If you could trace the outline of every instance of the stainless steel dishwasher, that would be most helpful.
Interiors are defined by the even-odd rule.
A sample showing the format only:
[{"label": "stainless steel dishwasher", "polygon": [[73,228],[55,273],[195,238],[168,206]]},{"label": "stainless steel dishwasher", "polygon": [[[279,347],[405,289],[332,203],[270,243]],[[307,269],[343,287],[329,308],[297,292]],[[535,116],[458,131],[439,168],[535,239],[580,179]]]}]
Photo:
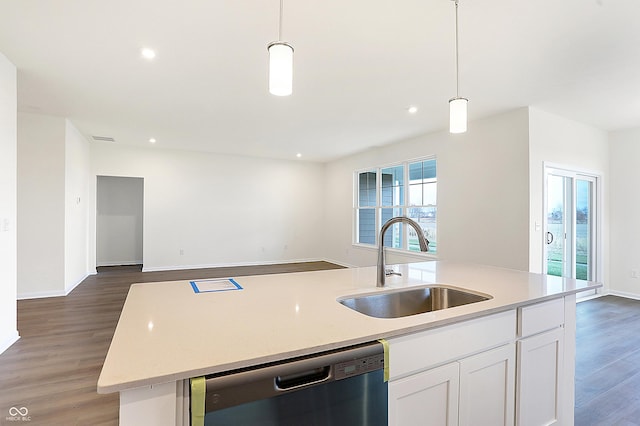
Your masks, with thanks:
[{"label": "stainless steel dishwasher", "polygon": [[262,425],[284,426],[317,425],[332,425],[367,426],[387,424],[387,383],[383,381],[384,351],[381,343],[374,342],[335,351],[321,353],[310,357],[297,358],[280,363],[269,364],[252,369],[239,370],[219,375],[206,376],[205,408],[204,425]]}]

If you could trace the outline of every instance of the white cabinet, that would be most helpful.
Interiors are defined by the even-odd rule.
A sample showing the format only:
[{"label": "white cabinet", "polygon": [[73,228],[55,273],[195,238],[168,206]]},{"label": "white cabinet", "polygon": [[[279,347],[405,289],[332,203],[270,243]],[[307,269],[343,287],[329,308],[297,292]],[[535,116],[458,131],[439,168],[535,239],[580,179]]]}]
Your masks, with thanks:
[{"label": "white cabinet", "polygon": [[573,369],[573,361],[565,359],[565,305],[576,302],[572,297],[567,300],[558,299],[519,308],[518,316],[519,320],[518,330],[519,338],[517,342],[517,389],[516,420],[517,426],[532,426],[569,424],[563,415],[566,406],[570,405],[572,410],[573,393],[565,389],[565,367]]},{"label": "white cabinet", "polygon": [[522,338],[526,337],[562,326],[565,321],[565,301],[561,298],[522,307],[518,309],[518,337]]},{"label": "white cabinet", "polygon": [[470,426],[477,425],[510,426],[514,424],[515,378],[515,348],[513,344],[509,344],[502,347],[479,354],[459,361],[460,369],[459,414],[459,425]]},{"label": "white cabinet", "polygon": [[511,426],[514,422],[515,347],[512,343],[498,348],[399,379],[390,381],[389,386],[389,425],[410,426],[414,425],[431,426],[478,425]]},{"label": "white cabinet", "polygon": [[557,328],[517,342],[518,358],[518,390],[517,413],[517,425],[522,426],[556,425],[562,424],[561,420],[563,369],[564,337],[563,328]]},{"label": "white cabinet", "polygon": [[398,380],[389,382],[389,425],[415,426],[453,426],[458,425],[459,363],[453,363],[429,370]]},{"label": "white cabinet", "polygon": [[391,381],[396,379],[473,355],[514,341],[516,328],[516,310],[511,310],[419,332],[389,339],[389,372]]},{"label": "white cabinet", "polygon": [[419,425],[448,426],[455,425],[513,425],[515,398],[514,392],[515,374],[515,354],[516,312],[513,310],[389,340],[390,381],[389,386],[389,425]]},{"label": "white cabinet", "polygon": [[508,311],[395,338],[389,340],[389,425],[411,425],[491,425],[520,426],[573,425],[573,383],[575,363],[575,296],[567,296]]}]

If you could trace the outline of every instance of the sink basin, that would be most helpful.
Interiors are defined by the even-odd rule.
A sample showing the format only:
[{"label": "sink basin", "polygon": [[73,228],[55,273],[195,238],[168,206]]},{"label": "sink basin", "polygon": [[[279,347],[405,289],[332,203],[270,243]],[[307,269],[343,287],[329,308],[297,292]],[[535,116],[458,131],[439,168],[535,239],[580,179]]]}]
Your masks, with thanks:
[{"label": "sink basin", "polygon": [[465,290],[442,286],[425,287],[406,289],[381,293],[349,297],[338,299],[339,303],[353,310],[372,317],[381,318],[396,318],[409,316],[488,300],[493,297],[471,292]]}]

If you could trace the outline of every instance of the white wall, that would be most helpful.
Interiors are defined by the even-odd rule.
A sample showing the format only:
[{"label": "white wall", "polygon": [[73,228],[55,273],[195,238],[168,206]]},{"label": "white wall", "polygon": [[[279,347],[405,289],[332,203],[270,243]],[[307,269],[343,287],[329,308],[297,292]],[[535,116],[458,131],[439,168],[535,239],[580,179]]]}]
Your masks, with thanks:
[{"label": "white wall", "polygon": [[[92,177],[92,201],[95,210],[95,189],[97,176],[127,176],[144,178],[144,228],[143,253],[145,270],[153,270],[226,265],[257,264],[318,259],[322,256],[323,222],[322,190],[323,186],[323,168],[321,164],[293,161],[283,161],[162,149],[158,147],[146,148],[125,147],[115,144],[92,142],[91,147]],[[90,243],[94,251],[89,257],[95,262],[95,240]],[[95,230],[95,212],[90,226]]]},{"label": "white wall", "polygon": [[632,271],[640,272],[640,194],[638,190],[640,186],[640,168],[637,163],[640,158],[640,128],[610,133],[611,170],[610,175],[610,217],[611,239],[610,278],[609,285],[611,293],[624,295],[640,298],[640,278],[632,276]]},{"label": "white wall", "polygon": [[88,232],[90,161],[89,143],[85,138],[73,125],[70,121],[66,119],[65,126],[65,237],[64,241],[65,247],[65,288],[65,294],[69,292],[83,280],[88,274]]},{"label": "white wall", "polygon": [[544,192],[543,188],[544,162],[548,162],[577,169],[595,172],[603,176],[602,189],[602,240],[603,253],[601,278],[608,283],[609,247],[608,192],[609,151],[608,136],[605,131],[534,108],[529,108],[530,150],[529,156],[530,182],[530,209],[529,232],[530,236],[529,267],[532,272],[541,272],[543,263],[543,244],[544,238],[542,228],[536,229],[536,221],[542,225],[544,218]]},{"label": "white wall", "polygon": [[18,298],[30,298],[66,295],[87,276],[88,205],[89,157],[88,142],[68,120],[51,116],[19,112],[18,120]]},{"label": "white wall", "polygon": [[53,296],[62,294],[65,287],[64,277],[65,267],[64,259],[65,215],[65,120],[61,118],[20,112],[18,117],[18,292],[20,298]]},{"label": "white wall", "polygon": [[17,307],[16,303],[17,291],[17,144],[17,96],[16,67],[0,52],[0,354],[4,351],[19,338],[17,327]]},{"label": "white wall", "polygon": [[[283,161],[170,150],[153,147],[127,147],[106,143],[88,143],[67,120],[22,112],[18,117],[18,230],[18,296],[29,297],[65,294],[96,266],[96,176],[127,176],[145,178],[143,256],[146,270],[172,269],[326,259],[348,265],[360,266],[376,264],[375,250],[352,245],[353,171],[431,155],[437,155],[439,187],[438,226],[438,258],[487,264],[524,270],[542,267],[541,232],[534,229],[534,222],[542,219],[542,161],[546,161],[599,171],[607,178],[608,164],[607,134],[601,131],[533,108],[523,108],[470,123],[468,133],[454,136],[444,131],[385,146],[323,165],[296,161]],[[390,253],[389,263],[426,259],[422,254]],[[609,231],[606,220],[604,235]]]},{"label": "white wall", "polygon": [[[382,147],[335,161],[326,165],[325,203],[326,207],[326,239],[325,257],[339,263],[358,266],[372,265],[376,263],[375,250],[352,245],[353,225],[353,173],[357,170],[435,154],[437,158],[438,178],[438,259],[488,264],[524,270],[528,269],[528,236],[527,219],[529,210],[528,197],[528,110],[523,108],[482,120],[469,123],[469,132],[455,136],[443,131]],[[389,263],[425,260],[425,255],[405,255],[389,253]]]},{"label": "white wall", "polygon": [[143,263],[143,214],[144,180],[140,178],[132,178],[105,176],[97,176],[97,211],[96,234],[96,252],[97,266],[132,265]]}]

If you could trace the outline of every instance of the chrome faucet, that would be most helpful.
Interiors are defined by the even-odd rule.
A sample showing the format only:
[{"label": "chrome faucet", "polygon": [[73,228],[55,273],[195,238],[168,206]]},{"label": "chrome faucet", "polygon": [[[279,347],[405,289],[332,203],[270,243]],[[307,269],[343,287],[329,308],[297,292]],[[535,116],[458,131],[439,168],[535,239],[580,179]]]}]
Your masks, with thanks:
[{"label": "chrome faucet", "polygon": [[386,276],[395,273],[391,270],[387,271],[385,264],[385,257],[384,234],[394,223],[405,223],[413,227],[417,234],[421,252],[427,252],[429,248],[429,242],[426,238],[419,224],[413,220],[403,216],[399,217],[395,217],[387,221],[382,227],[380,231],[379,238],[377,273],[377,287],[384,287]]}]

